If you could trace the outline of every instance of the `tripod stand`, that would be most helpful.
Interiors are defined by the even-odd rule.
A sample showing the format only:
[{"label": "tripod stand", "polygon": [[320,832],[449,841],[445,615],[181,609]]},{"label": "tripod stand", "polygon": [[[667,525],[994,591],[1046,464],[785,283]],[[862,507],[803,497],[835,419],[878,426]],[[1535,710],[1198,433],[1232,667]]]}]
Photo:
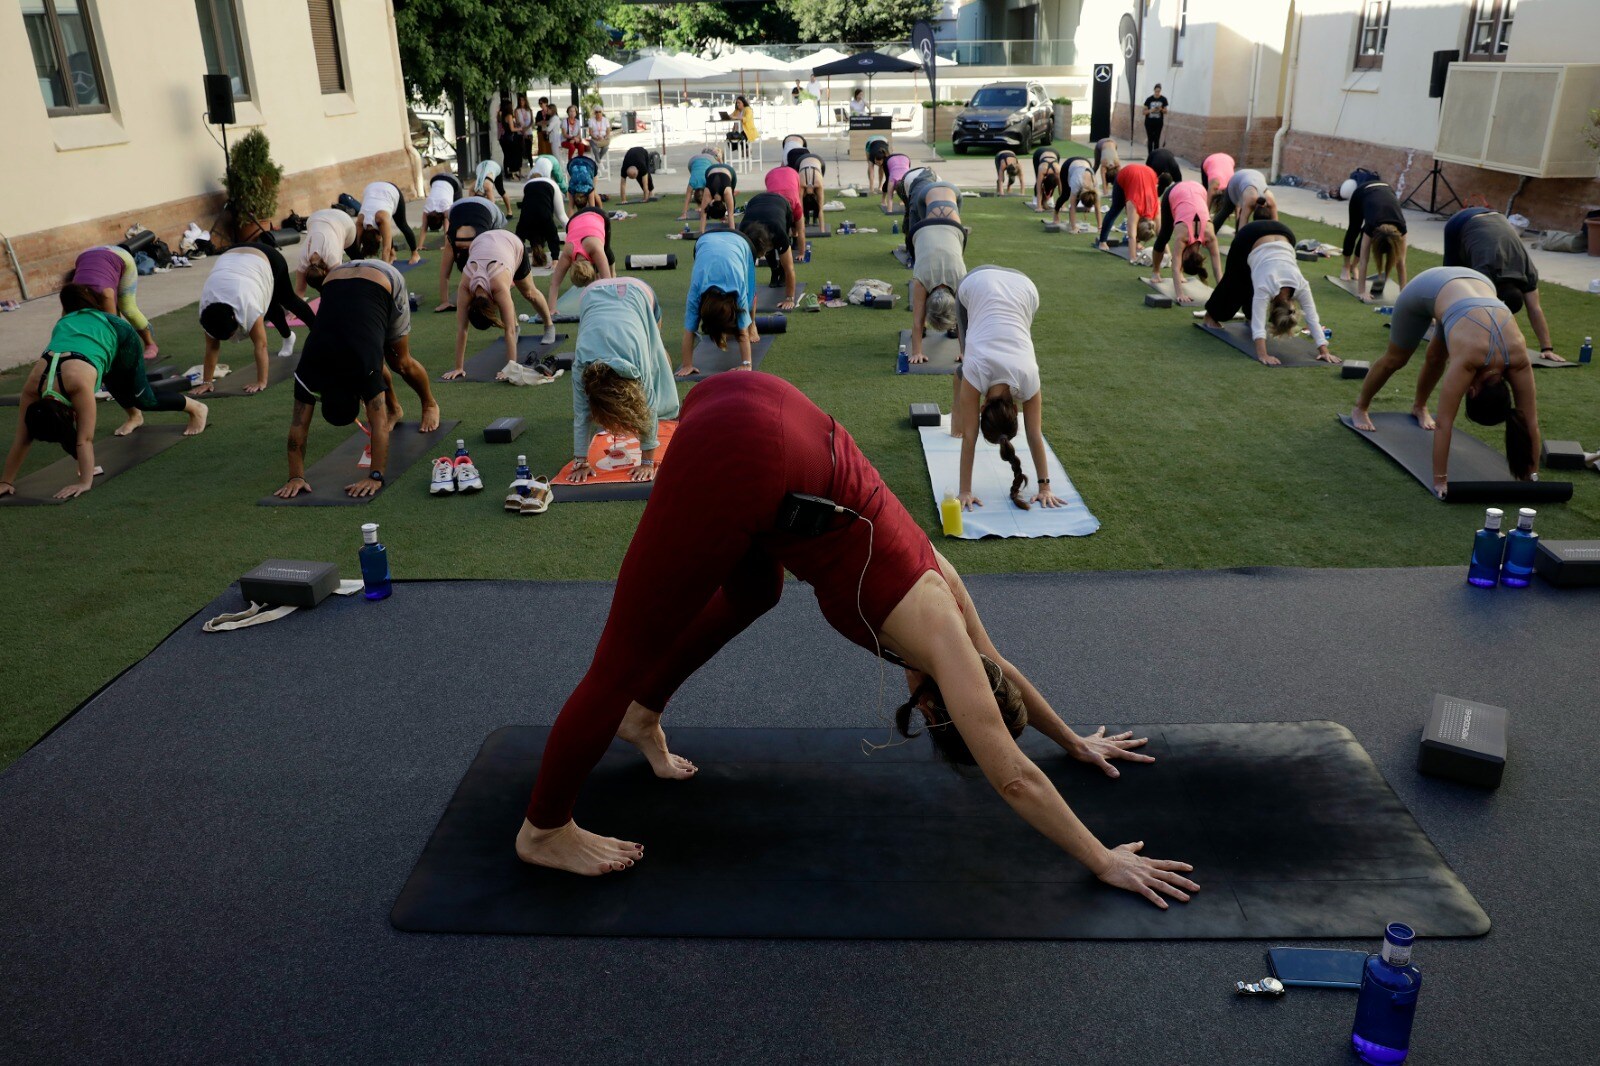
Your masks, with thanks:
[{"label": "tripod stand", "polygon": [[[1457,208],[1464,206],[1455,190],[1443,173],[1441,165],[1436,158],[1428,175],[1406,199],[1401,206],[1417,210],[1426,210],[1429,214],[1438,215],[1454,204]],[[1423,187],[1429,188],[1429,197],[1426,207],[1416,199]],[[1442,182],[1450,197],[1443,204],[1439,204],[1439,186]]]}]

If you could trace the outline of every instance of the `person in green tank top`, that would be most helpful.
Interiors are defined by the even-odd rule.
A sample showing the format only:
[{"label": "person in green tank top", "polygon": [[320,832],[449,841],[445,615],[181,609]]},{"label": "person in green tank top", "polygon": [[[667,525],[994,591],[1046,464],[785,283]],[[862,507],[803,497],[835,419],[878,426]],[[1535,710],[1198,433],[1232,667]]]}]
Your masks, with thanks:
[{"label": "person in green tank top", "polygon": [[114,432],[118,437],[130,434],[143,425],[144,411],[183,411],[188,418],[185,436],[195,435],[205,430],[208,406],[180,393],[155,393],[145,376],[144,341],[126,320],[93,307],[80,286],[68,286],[60,292],[63,315],[54,328],[47,348],[29,375],[19,399],[23,414],[0,476],[0,497],[16,493],[15,480],[34,440],[58,444],[78,461],[79,480],[56,493],[58,499],[70,499],[90,490],[98,470],[93,459],[97,412],[96,393],[104,388],[127,413],[126,421]]}]

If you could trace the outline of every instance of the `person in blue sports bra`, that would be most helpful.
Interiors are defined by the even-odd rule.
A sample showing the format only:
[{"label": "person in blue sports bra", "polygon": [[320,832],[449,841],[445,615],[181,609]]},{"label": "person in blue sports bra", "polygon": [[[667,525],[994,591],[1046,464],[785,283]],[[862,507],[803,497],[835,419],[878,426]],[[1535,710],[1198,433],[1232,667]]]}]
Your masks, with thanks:
[{"label": "person in blue sports bra", "polygon": [[[1413,277],[1396,302],[1387,352],[1370,367],[1351,417],[1356,429],[1371,432],[1375,429],[1368,410],[1374,398],[1395,372],[1405,365],[1430,328],[1435,327],[1418,380],[1412,413],[1422,427],[1433,432],[1433,490],[1440,499],[1447,498],[1450,440],[1455,416],[1464,404],[1467,417],[1482,425],[1504,425],[1508,468],[1518,480],[1536,480],[1540,442],[1534,378],[1526,343],[1509,308],[1496,296],[1494,284],[1483,274],[1464,267],[1435,267]],[[1430,416],[1426,406],[1435,388],[1439,390],[1437,414]]]}]

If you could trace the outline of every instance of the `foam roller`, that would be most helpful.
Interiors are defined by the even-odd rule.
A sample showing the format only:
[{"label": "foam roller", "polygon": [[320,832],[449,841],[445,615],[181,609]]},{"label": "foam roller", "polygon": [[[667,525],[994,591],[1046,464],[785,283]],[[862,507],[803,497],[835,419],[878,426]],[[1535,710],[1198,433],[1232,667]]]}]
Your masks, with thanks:
[{"label": "foam roller", "polygon": [[677,269],[677,258],[675,254],[631,254],[626,257],[626,267],[630,270],[666,269]]},{"label": "foam roller", "polygon": [[758,333],[763,336],[786,333],[788,320],[786,315],[779,313],[775,314],[754,316],[754,320]]}]

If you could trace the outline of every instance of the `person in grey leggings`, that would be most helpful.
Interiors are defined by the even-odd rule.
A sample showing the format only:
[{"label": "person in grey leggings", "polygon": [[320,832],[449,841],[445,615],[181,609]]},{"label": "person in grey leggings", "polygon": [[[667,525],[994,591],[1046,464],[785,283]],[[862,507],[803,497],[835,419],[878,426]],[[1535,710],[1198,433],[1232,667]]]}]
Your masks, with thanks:
[{"label": "person in grey leggings", "polygon": [[[1405,287],[1395,305],[1387,352],[1371,366],[1350,419],[1359,431],[1375,431],[1369,412],[1372,401],[1393,374],[1407,363],[1431,326],[1435,327],[1417,384],[1412,414],[1424,429],[1433,431],[1433,491],[1442,500],[1448,494],[1448,462],[1453,421],[1464,400],[1467,417],[1482,425],[1504,424],[1509,471],[1518,480],[1536,480],[1540,440],[1534,379],[1526,344],[1509,308],[1496,296],[1493,282],[1478,272],[1464,267],[1438,267],[1421,272]],[[1437,416],[1430,416],[1426,405],[1436,386],[1439,390]]]},{"label": "person in grey leggings", "polygon": [[1244,169],[1235,172],[1226,189],[1227,195],[1213,219],[1213,228],[1219,230],[1230,215],[1236,215],[1236,229],[1252,221],[1274,220],[1279,216],[1274,194],[1270,191],[1264,174],[1260,170]]}]

